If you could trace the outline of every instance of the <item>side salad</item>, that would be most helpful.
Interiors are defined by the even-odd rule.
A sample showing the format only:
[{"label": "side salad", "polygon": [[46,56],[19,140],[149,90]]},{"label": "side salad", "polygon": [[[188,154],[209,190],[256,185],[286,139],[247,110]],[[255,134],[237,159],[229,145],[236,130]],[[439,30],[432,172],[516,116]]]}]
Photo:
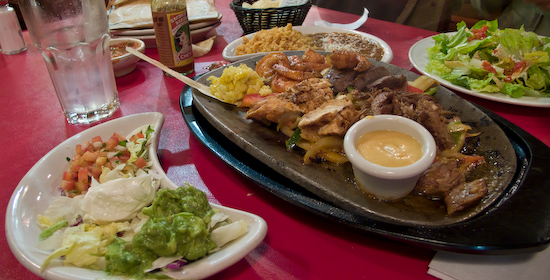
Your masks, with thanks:
[{"label": "side salad", "polygon": [[[41,272],[52,266],[66,265],[105,271],[111,275],[141,279],[148,278],[169,278],[170,274],[182,268],[187,262],[199,259],[217,251],[224,245],[248,232],[248,225],[242,221],[229,221],[228,216],[210,206],[205,193],[188,184],[175,189],[161,187],[162,176],[150,168],[152,164],[147,153],[152,128],[145,126],[124,141],[124,151],[129,150],[129,158],[112,166],[102,166],[102,173],[89,176],[89,187],[78,193],[67,195],[67,189],[62,190],[63,195],[55,198],[43,214],[38,216],[39,227],[43,230],[39,237],[37,248],[48,255],[41,266]],[[74,167],[80,156],[77,155],[70,165]],[[141,157],[146,163],[137,165],[135,163]],[[91,140],[90,145],[104,142]],[[84,167],[94,166],[95,162]],[[140,134],[144,137],[132,137]]]},{"label": "side salad", "polygon": [[550,97],[550,38],[540,37],[536,33],[526,31],[522,28],[518,29],[498,29],[498,20],[491,21],[481,20],[469,29],[464,22],[457,23],[457,33],[451,36],[443,33],[433,37],[435,45],[426,50],[430,60],[426,67],[426,71],[433,73],[448,81],[471,90],[484,93],[502,93],[514,98],[519,98],[523,96],[544,97]]}]

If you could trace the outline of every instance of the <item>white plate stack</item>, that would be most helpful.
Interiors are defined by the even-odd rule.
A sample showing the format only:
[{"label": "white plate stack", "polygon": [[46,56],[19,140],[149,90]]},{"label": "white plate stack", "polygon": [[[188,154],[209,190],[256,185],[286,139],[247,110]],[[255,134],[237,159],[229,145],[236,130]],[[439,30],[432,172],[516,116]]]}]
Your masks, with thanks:
[{"label": "white plate stack", "polygon": [[[113,38],[122,37],[130,37],[139,39],[145,42],[147,48],[156,48],[155,33],[152,20],[150,5],[150,0],[134,0],[127,4],[118,6],[108,11],[109,15],[110,33]],[[222,14],[218,12],[213,4],[213,0],[191,0],[187,2],[188,15],[190,24],[190,32],[193,43],[197,43],[204,40],[209,32],[221,24]]]}]

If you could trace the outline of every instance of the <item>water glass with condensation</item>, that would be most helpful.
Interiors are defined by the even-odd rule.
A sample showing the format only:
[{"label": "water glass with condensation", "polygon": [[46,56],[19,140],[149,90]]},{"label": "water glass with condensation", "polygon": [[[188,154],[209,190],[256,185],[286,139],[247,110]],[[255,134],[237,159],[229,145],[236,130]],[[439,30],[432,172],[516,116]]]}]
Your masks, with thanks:
[{"label": "water glass with condensation", "polygon": [[119,107],[118,94],[110,56],[108,19],[104,0],[20,0],[19,4],[33,43],[41,51],[54,86],[58,99],[69,124],[88,124],[111,116]]}]

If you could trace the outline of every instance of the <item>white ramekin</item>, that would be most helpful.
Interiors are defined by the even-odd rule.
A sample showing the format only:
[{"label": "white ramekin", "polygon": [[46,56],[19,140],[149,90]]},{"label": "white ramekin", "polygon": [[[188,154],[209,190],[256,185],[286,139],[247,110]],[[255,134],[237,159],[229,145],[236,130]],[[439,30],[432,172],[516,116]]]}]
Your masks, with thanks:
[{"label": "white ramekin", "polygon": [[[353,171],[355,176],[357,185],[365,192],[372,195],[381,200],[395,200],[404,197],[413,190],[420,175],[430,167],[434,160],[436,155],[436,144],[434,138],[428,130],[418,123],[410,119],[394,115],[377,115],[367,117],[355,123],[347,132],[344,139],[344,150],[353,167]],[[423,155],[419,160],[407,166],[399,167],[386,167],[372,163],[365,159],[358,151],[356,147],[357,142],[361,136],[369,132],[378,130],[386,130],[402,132],[411,136],[421,144]]]}]

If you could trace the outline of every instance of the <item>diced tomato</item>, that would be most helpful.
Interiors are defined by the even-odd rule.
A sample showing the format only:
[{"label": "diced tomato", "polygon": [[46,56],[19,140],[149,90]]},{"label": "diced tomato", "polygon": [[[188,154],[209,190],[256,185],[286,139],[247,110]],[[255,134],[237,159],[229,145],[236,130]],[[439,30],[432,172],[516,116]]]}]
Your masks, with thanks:
[{"label": "diced tomato", "polygon": [[122,141],[126,140],[125,137],[124,137],[119,134],[115,132],[114,134],[113,132],[113,137],[115,137],[119,140],[117,141]]},{"label": "diced tomato", "polygon": [[113,157],[109,159],[109,162],[114,165],[118,164],[118,163],[120,160],[118,156],[113,156]]},{"label": "diced tomato", "polygon": [[482,64],[482,68],[487,71],[492,73],[497,74],[497,72],[488,61],[483,61]]},{"label": "diced tomato", "polygon": [[241,101],[241,105],[240,103],[239,107],[250,107],[260,100],[264,98],[264,96],[262,96],[258,93],[255,93],[251,94],[246,94]]},{"label": "diced tomato", "polygon": [[97,179],[101,175],[102,171],[102,167],[97,165],[92,167],[91,168],[90,173],[91,173],[93,177]]},{"label": "diced tomato", "polygon": [[100,136],[97,136],[93,137],[91,141],[92,143],[99,142],[103,142],[101,137]]},{"label": "diced tomato", "polygon": [[82,145],[78,144],[77,144],[75,148],[75,151],[77,155],[82,155],[84,152],[82,148]]},{"label": "diced tomato", "polygon": [[119,159],[124,162],[125,162],[129,159],[131,155],[129,151],[124,151],[122,155],[119,156]]},{"label": "diced tomato", "polygon": [[74,189],[75,185],[75,182],[73,181],[63,180],[61,183],[61,188],[67,191],[69,191],[73,189]]},{"label": "diced tomato", "polygon": [[422,93],[424,92],[420,89],[410,85],[407,85],[407,91],[413,93]]},{"label": "diced tomato", "polygon": [[74,166],[73,164],[72,171],[74,172],[78,172],[81,167],[81,165],[79,164],[75,164]]},{"label": "diced tomato", "polygon": [[134,141],[141,138],[145,138],[144,134],[140,132],[136,133],[135,135],[131,136],[132,137],[128,140],[133,141]]},{"label": "diced tomato", "polygon": [[73,179],[71,172],[65,171],[63,174],[62,180],[64,180],[69,181]]},{"label": "diced tomato", "polygon": [[136,166],[141,169],[142,168],[147,165],[147,161],[141,157],[139,157],[135,162]]},{"label": "diced tomato", "polygon": [[88,169],[83,167],[81,167],[78,171],[78,182],[85,183],[87,184],[88,182]]},{"label": "diced tomato", "polygon": [[113,137],[109,138],[105,144],[105,145],[104,149],[109,150],[111,150],[118,145],[119,141],[119,139],[115,136],[111,136]]}]

